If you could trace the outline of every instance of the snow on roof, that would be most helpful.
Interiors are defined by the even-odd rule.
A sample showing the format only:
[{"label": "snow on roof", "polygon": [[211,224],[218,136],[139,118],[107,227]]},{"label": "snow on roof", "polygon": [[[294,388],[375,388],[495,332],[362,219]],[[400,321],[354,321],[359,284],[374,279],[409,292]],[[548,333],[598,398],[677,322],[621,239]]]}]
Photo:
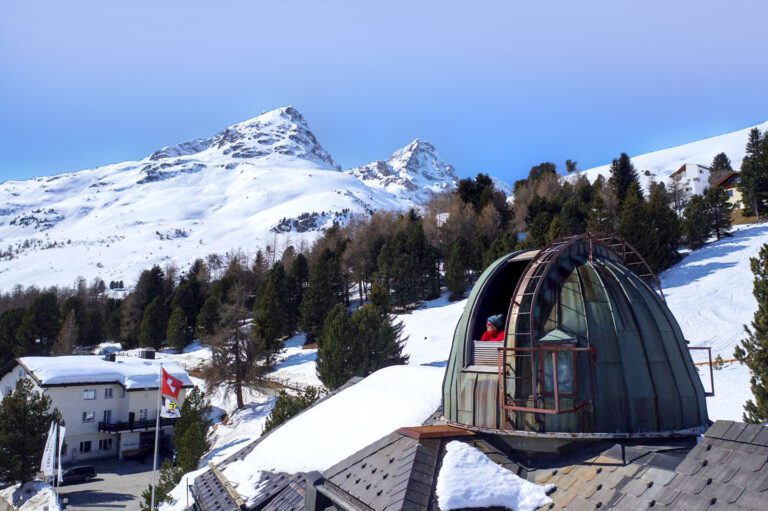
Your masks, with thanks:
[{"label": "snow on roof", "polygon": [[182,381],[184,386],[189,386],[193,385],[186,371],[175,363],[159,360],[151,360],[134,357],[117,357],[115,362],[106,361],[101,356],[84,355],[82,356],[28,357],[19,358],[18,362],[42,385],[57,385],[91,383],[117,383],[128,389],[158,388],[160,377],[160,364],[164,367],[166,371]]},{"label": "snow on roof", "polygon": [[482,508],[499,506],[518,511],[532,511],[540,507],[552,503],[552,499],[546,495],[553,485],[540,486],[521,478],[505,468],[495,463],[483,453],[471,445],[458,441],[452,441],[446,445],[446,453],[443,459],[437,481],[436,492],[440,509],[444,511],[466,508]]},{"label": "snow on roof", "polygon": [[401,427],[421,424],[440,406],[444,368],[425,366],[393,366],[378,371],[359,382],[298,415],[267,436],[243,459],[230,463],[223,471],[226,478],[236,485],[239,494],[250,500],[256,498],[259,490],[255,487],[262,471],[269,471],[293,473],[325,470],[382,437]]}]

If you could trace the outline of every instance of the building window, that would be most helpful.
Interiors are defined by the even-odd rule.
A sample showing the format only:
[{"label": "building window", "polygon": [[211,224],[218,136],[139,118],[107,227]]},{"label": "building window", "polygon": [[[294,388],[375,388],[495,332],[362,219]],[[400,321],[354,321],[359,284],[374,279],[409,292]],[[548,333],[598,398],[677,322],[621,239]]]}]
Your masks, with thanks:
[{"label": "building window", "polygon": [[83,399],[86,400],[95,400],[96,398],[96,390],[94,389],[85,389],[83,395]]},{"label": "building window", "polygon": [[5,386],[3,392],[3,396],[7,396],[11,394],[12,393],[12,389],[11,386]]},{"label": "building window", "polygon": [[139,419],[140,421],[144,421],[148,419],[148,409],[140,409],[139,414]]},{"label": "building window", "polygon": [[113,446],[113,441],[112,437],[107,439],[103,439],[99,440],[99,450],[101,451],[105,451],[112,450]]},{"label": "building window", "polygon": [[728,189],[730,190],[726,190],[728,191],[726,192],[728,197],[733,197],[733,191],[732,189]]},{"label": "building window", "polygon": [[82,412],[82,421],[83,423],[87,423],[94,422],[95,418],[95,414],[94,410],[89,412]]},{"label": "building window", "polygon": [[113,389],[111,388],[105,388],[104,391],[104,399],[112,399],[113,397]]},{"label": "building window", "polygon": [[126,398],[127,394],[126,390],[124,389],[122,389],[121,394],[121,398]]},{"label": "building window", "polygon": [[82,453],[86,453],[91,451],[92,445],[91,441],[84,441],[80,442],[80,452]]},{"label": "building window", "polygon": [[103,413],[103,422],[107,423],[108,424],[112,422],[111,419],[111,410],[104,410]]},{"label": "building window", "polygon": [[24,371],[21,367],[18,371],[18,377],[21,378],[24,376]]}]

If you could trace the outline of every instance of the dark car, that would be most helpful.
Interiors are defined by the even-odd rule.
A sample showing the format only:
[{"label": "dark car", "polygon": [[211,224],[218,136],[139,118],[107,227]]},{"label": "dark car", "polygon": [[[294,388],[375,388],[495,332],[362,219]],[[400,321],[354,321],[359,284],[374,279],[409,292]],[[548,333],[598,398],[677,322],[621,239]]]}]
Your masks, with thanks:
[{"label": "dark car", "polygon": [[96,472],[94,466],[76,466],[65,470],[62,475],[63,483],[61,484],[68,484],[85,482],[96,477]]}]

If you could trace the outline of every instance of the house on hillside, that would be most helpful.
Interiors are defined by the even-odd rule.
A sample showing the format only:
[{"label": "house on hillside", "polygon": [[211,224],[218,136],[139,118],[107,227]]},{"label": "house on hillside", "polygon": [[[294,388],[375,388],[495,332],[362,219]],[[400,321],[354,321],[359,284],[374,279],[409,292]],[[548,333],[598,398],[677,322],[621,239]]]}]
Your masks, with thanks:
[{"label": "house on hillside", "polygon": [[725,189],[729,198],[729,202],[737,209],[741,209],[742,205],[742,194],[737,185],[740,183],[740,177],[739,173],[735,171],[731,171],[720,178],[717,182],[713,183],[713,187],[721,188]]},{"label": "house on hillside", "polygon": [[[157,391],[160,380],[160,360],[154,360],[154,351],[141,351],[139,357],[119,356],[109,354],[102,357],[93,355],[46,357],[20,357],[7,364],[0,372],[0,392],[4,396],[12,392],[19,379],[27,378],[33,382],[36,390],[51,397],[53,406],[61,412],[66,428],[66,434],[62,457],[63,463],[73,463],[87,459],[143,455],[152,452],[155,432],[157,409]],[[173,363],[164,363],[163,368],[183,382],[180,403],[193,385],[186,371]],[[161,418],[161,441],[167,446],[172,436],[175,419]]]},{"label": "house on hillside", "polygon": [[683,189],[690,194],[701,195],[709,188],[709,184],[710,168],[703,165],[691,163],[685,163],[677,170],[670,175],[670,179],[677,181],[681,184]]}]

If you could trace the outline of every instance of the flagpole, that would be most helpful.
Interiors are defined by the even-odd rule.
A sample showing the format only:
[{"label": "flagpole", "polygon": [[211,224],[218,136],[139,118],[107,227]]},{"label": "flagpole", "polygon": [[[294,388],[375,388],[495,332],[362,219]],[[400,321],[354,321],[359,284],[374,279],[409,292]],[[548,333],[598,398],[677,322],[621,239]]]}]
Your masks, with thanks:
[{"label": "flagpole", "polygon": [[157,468],[158,447],[159,441],[160,418],[161,398],[162,381],[163,377],[162,368],[162,362],[160,365],[160,372],[158,382],[157,404],[156,421],[156,426],[154,446],[153,465],[152,487],[151,498],[151,504],[150,511],[155,511],[156,474]]}]

